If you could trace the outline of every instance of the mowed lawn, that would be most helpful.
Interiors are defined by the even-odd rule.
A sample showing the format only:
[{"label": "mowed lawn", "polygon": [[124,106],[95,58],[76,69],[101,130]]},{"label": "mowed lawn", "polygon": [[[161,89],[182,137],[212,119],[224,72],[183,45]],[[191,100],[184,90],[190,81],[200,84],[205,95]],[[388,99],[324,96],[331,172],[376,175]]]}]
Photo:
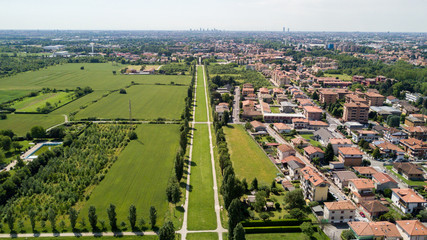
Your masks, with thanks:
[{"label": "mowed lawn", "polygon": [[[77,240],[75,239],[84,240],[97,240],[101,239],[104,240],[119,240],[117,239],[124,240],[158,240],[158,236],[156,235],[144,235],[142,236],[116,236],[118,237],[110,236],[101,236],[103,237],[96,236],[98,237],[93,236],[75,237],[48,237],[36,237],[37,240],[57,240],[62,239]],[[25,240],[23,239],[28,240],[28,237],[20,237],[16,238],[12,238],[14,239],[21,240],[19,239]]]},{"label": "mowed lawn", "polygon": [[210,232],[206,232],[208,233],[191,233],[187,234],[186,240],[217,240],[218,238],[218,233]]},{"label": "mowed lawn", "polygon": [[[39,90],[45,87],[49,88],[64,89],[74,89],[77,87],[82,87],[89,86],[95,90],[115,90],[130,85],[132,81],[139,83],[150,84],[160,83],[163,84],[169,84],[173,82],[176,84],[189,84],[191,80],[190,74],[185,76],[167,75],[124,75],[120,74],[120,70],[126,65],[107,63],[70,63],[62,65],[51,66],[46,69],[22,73],[9,77],[0,79],[0,90]],[[112,73],[116,70],[116,76]],[[84,66],[84,70],[79,69]]]},{"label": "mowed lawn", "polygon": [[149,120],[156,119],[160,117],[170,120],[179,119],[185,106],[184,100],[187,92],[187,86],[153,85],[136,85],[126,89],[127,94],[120,94],[119,92],[115,92],[82,110],[76,115],[76,119],[84,119],[94,117],[106,119],[114,119],[116,118],[129,119],[129,99],[131,102],[131,106],[132,118],[138,119]]},{"label": "mowed lawn", "polygon": [[15,101],[11,107],[16,109],[17,112],[37,112],[37,108],[42,108],[47,105],[46,104],[48,101],[52,106],[56,107],[55,108],[63,105],[69,102],[73,99],[74,92],[58,92],[54,93],[41,93],[37,96],[33,97],[27,97],[23,99],[20,101]]},{"label": "mowed lawn", "polygon": [[[99,218],[108,222],[107,209],[110,203],[115,204],[117,214],[118,224],[123,221],[127,222],[129,205],[135,205],[137,210],[138,218],[142,216],[148,224],[149,220],[149,210],[150,206],[154,206],[157,210],[158,220],[157,226],[162,226],[165,217],[174,218],[169,211],[169,204],[166,197],[166,187],[173,170],[174,158],[179,145],[179,125],[166,125],[142,124],[137,127],[136,131],[139,139],[131,141],[111,168],[103,181],[95,188],[81,211],[80,216],[87,216],[88,208],[92,205],[96,207]],[[178,211],[176,213],[177,218],[183,216]],[[176,227],[178,225],[178,221],[173,220]]]},{"label": "mowed lawn", "polygon": [[7,114],[7,119],[3,120],[0,120],[0,129],[9,129],[13,130],[16,135],[20,136],[24,136],[28,132],[29,132],[32,127],[38,125],[44,127],[45,129],[53,126],[60,123],[64,122],[64,116],[57,114]]},{"label": "mowed lawn", "polygon": [[241,179],[246,178],[249,184],[255,176],[258,180],[259,184],[270,185],[278,173],[277,169],[255,142],[246,132],[243,126],[239,125],[234,125],[227,127],[223,127],[229,149],[232,161],[237,177]]},{"label": "mowed lawn", "polygon": [[209,147],[209,141],[208,124],[196,124],[194,132],[192,163],[190,179],[191,189],[189,197],[188,222],[188,230],[213,230],[217,228],[214,204],[213,179]]},{"label": "mowed lawn", "polygon": [[197,90],[196,99],[196,106],[195,121],[198,122],[206,122],[207,120],[207,110],[205,88],[203,76],[203,69],[200,65],[197,68],[197,87],[196,92]]},{"label": "mowed lawn", "polygon": [[[0,90],[0,104],[5,102],[13,100],[24,96],[30,93],[30,91],[24,90]],[[0,82],[1,84],[1,79]]]}]

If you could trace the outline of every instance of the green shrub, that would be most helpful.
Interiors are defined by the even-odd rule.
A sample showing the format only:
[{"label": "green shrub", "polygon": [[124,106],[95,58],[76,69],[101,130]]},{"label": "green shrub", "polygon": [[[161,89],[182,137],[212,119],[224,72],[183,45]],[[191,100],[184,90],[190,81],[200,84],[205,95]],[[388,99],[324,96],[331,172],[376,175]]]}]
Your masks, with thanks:
[{"label": "green shrub", "polygon": [[298,226],[302,224],[304,222],[309,222],[312,220],[308,219],[299,220],[295,219],[281,219],[279,220],[269,220],[265,221],[259,220],[243,221],[242,223],[243,227],[260,227],[279,226]]},{"label": "green shrub", "polygon": [[254,233],[292,233],[301,232],[301,228],[298,226],[272,226],[270,227],[245,227],[245,233],[249,234]]}]

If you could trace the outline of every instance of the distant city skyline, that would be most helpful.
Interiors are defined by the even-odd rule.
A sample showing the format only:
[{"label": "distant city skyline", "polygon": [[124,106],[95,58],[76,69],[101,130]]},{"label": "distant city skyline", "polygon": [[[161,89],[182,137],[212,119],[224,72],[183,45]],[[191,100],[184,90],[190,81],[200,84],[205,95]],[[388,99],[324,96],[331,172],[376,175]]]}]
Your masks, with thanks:
[{"label": "distant city skyline", "polygon": [[427,32],[427,15],[425,11],[427,7],[427,0],[360,0],[356,1],[340,0],[228,0],[202,1],[190,0],[174,1],[170,0],[156,1],[140,1],[124,0],[120,1],[104,0],[91,0],[87,1],[79,0],[68,1],[60,0],[17,0],[0,2],[0,29],[81,30],[168,30],[213,29],[235,31],[282,31],[284,26],[291,31],[372,32]]}]

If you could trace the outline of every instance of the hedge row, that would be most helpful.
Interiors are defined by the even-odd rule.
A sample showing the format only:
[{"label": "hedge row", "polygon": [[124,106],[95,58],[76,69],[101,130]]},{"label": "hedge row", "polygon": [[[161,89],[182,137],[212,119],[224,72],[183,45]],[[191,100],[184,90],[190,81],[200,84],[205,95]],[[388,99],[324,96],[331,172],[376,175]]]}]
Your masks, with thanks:
[{"label": "hedge row", "polygon": [[244,227],[245,232],[246,234],[259,233],[294,233],[301,232],[301,228],[298,226],[272,226],[270,227]]},{"label": "hedge row", "polygon": [[298,220],[296,219],[281,219],[277,220],[269,220],[265,221],[261,220],[257,220],[245,221],[241,222],[241,223],[243,227],[260,227],[279,226],[298,226],[300,225],[304,222],[311,222],[311,219]]}]

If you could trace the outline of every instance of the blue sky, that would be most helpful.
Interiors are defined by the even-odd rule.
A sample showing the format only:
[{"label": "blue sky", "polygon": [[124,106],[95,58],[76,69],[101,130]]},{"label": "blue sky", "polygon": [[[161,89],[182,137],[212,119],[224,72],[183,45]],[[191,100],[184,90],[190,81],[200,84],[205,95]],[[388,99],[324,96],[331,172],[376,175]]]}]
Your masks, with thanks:
[{"label": "blue sky", "polygon": [[154,0],[150,1],[144,0],[66,0],[0,0],[0,29],[73,29],[90,30],[94,29],[111,30],[187,30],[191,28],[214,28],[224,30],[267,30],[280,31],[284,25],[294,31],[360,31],[427,32],[427,0],[208,0]]}]

